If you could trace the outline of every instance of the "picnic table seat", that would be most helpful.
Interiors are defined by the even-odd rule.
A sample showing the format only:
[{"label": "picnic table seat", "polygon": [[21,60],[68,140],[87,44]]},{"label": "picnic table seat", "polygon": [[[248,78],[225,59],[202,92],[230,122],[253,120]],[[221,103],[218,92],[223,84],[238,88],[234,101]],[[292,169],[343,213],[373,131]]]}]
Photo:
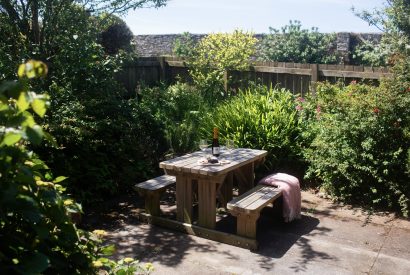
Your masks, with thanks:
[{"label": "picnic table seat", "polygon": [[253,239],[257,239],[256,238],[257,221],[260,215],[261,210],[270,203],[274,202],[276,199],[282,195],[282,192],[276,187],[264,185],[258,185],[243,194],[233,199],[227,204],[227,208],[233,216],[237,216],[237,234],[241,236],[246,237]]},{"label": "picnic table seat", "polygon": [[176,180],[175,176],[163,175],[137,184],[133,187],[141,196],[145,197],[145,211],[149,214],[155,216],[160,216],[160,199],[161,195],[165,190],[171,186],[176,184]]}]

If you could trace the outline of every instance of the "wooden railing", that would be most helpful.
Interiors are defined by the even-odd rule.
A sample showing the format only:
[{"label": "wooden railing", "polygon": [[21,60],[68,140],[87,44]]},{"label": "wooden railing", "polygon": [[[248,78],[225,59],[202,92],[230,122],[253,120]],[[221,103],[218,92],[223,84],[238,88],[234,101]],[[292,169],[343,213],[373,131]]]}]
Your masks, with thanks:
[{"label": "wooden railing", "polygon": [[[362,81],[369,83],[378,83],[380,79],[390,75],[388,68],[384,67],[372,67],[345,65],[309,64],[277,62],[254,62],[248,71],[233,71],[227,72],[232,80],[231,83],[236,83],[236,80],[243,79],[252,81],[269,86],[276,86],[288,89],[294,93],[303,94],[313,90],[317,81],[328,81],[333,83],[341,81],[347,84],[353,80]],[[161,82],[173,83],[178,79],[185,81],[190,81],[187,64],[182,59],[173,57],[149,57],[145,58],[141,58],[133,64],[126,65],[123,70],[118,76],[118,80],[123,83],[127,90],[132,94],[138,85],[143,83],[147,85],[155,85]],[[233,84],[225,84],[226,89],[236,89],[240,87]]]}]

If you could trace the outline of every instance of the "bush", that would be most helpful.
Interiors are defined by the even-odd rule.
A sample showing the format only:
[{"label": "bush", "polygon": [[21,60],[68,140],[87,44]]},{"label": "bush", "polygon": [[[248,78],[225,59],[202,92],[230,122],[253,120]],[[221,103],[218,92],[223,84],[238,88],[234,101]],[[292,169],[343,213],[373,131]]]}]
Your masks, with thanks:
[{"label": "bush", "polygon": [[387,207],[401,211],[404,215],[408,215],[409,205],[409,176],[406,172],[406,160],[410,142],[408,133],[410,118],[410,112],[407,107],[410,102],[410,93],[404,88],[395,89],[390,85],[384,84],[379,88],[353,83],[347,87],[325,84],[318,86],[317,97],[306,105],[306,113],[317,113],[311,119],[307,134],[312,138],[312,143],[305,151],[305,158],[310,164],[307,177],[320,180],[322,187],[331,194],[345,201],[356,202],[378,207]]},{"label": "bush", "polygon": [[211,139],[212,127],[218,127],[222,143],[226,139],[233,139],[237,146],[247,148],[263,149],[269,151],[265,165],[268,170],[286,170],[289,172],[294,172],[300,168],[299,163],[300,159],[298,142],[299,130],[295,98],[291,93],[285,90],[274,90],[263,87],[260,87],[245,91],[221,104],[215,108],[212,108],[201,124],[201,137]]},{"label": "bush", "polygon": [[[200,90],[204,97],[211,103],[218,99],[229,95],[224,86],[225,83],[224,76],[227,71],[234,70],[247,70],[251,61],[250,59],[255,51],[256,38],[254,38],[252,33],[246,33],[236,29],[233,33],[221,33],[209,34],[198,43],[193,50],[188,60],[189,71],[194,83]],[[229,84],[230,78],[225,81]],[[186,50],[184,52],[190,52]]]},{"label": "bush", "polygon": [[319,33],[317,28],[312,28],[311,30],[303,29],[300,21],[290,21],[290,24],[281,28],[281,30],[270,28],[270,34],[263,39],[259,50],[262,60],[267,61],[306,63],[338,64],[340,61],[334,46],[336,39],[335,34],[327,34]]},{"label": "bush", "polygon": [[[102,46],[97,43],[97,32],[92,26],[93,21],[81,9],[73,8],[60,18],[62,25],[69,24],[64,20],[76,20],[83,30],[70,25],[71,29],[62,29],[60,34],[54,37],[54,42],[59,45],[59,51],[55,52],[50,60],[50,73],[48,78],[38,83],[50,96],[50,114],[43,118],[49,132],[54,135],[60,147],[52,148],[45,146],[37,149],[39,154],[56,173],[70,176],[64,183],[69,193],[84,204],[97,201],[127,189],[135,182],[152,176],[158,168],[158,162],[166,149],[166,142],[155,119],[148,110],[139,105],[136,99],[125,100],[126,92],[115,80],[114,73],[119,70],[122,60],[119,55],[115,56],[106,55]],[[65,31],[72,31],[71,35],[63,35]]]},{"label": "bush", "polygon": [[16,82],[5,82],[0,85],[0,121],[1,125],[0,140],[0,271],[3,274],[94,274],[95,270],[91,261],[97,257],[97,245],[91,238],[88,232],[77,229],[70,219],[70,215],[81,211],[81,207],[66,195],[61,183],[66,177],[55,177],[45,163],[39,159],[37,155],[28,149],[30,144],[39,144],[45,136],[52,141],[50,136],[43,132],[41,125],[35,123],[35,118],[44,116],[47,104],[47,96],[28,91],[27,79],[45,75],[46,67],[42,62],[30,61],[26,64],[21,65],[19,70],[20,80]]}]

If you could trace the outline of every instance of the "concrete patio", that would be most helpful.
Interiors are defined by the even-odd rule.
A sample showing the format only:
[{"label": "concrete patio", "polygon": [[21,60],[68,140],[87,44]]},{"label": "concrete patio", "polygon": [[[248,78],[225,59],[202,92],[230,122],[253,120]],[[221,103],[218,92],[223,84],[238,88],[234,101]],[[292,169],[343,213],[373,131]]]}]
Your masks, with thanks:
[{"label": "concrete patio", "polygon": [[368,213],[358,209],[333,203],[309,191],[302,191],[302,219],[288,224],[281,221],[280,217],[273,217],[268,209],[261,218],[258,230],[259,250],[255,252],[162,228],[141,223],[136,219],[139,203],[125,200],[117,203],[118,212],[101,213],[100,220],[95,222],[99,227],[109,231],[108,242],[116,244],[117,250],[115,258],[131,257],[138,259],[143,263],[150,262],[154,264],[155,270],[153,274],[321,274],[410,274],[410,221],[396,218],[390,213]]}]

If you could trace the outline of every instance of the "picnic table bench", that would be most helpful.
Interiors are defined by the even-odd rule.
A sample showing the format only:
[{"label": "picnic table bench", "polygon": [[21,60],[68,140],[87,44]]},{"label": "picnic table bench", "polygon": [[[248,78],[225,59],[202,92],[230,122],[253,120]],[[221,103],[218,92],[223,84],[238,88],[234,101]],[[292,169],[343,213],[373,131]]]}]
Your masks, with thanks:
[{"label": "picnic table bench", "polygon": [[246,237],[253,239],[256,239],[257,221],[260,215],[261,210],[270,203],[274,202],[276,199],[282,195],[281,191],[276,187],[264,185],[258,185],[241,195],[237,197],[232,200],[227,204],[227,208],[233,216],[237,216],[237,234],[241,236]]},{"label": "picnic table bench", "polygon": [[137,184],[133,187],[140,195],[145,197],[145,211],[149,214],[155,216],[159,216],[161,212],[160,211],[160,198],[162,193],[169,187],[176,184],[175,176],[163,175]]}]

